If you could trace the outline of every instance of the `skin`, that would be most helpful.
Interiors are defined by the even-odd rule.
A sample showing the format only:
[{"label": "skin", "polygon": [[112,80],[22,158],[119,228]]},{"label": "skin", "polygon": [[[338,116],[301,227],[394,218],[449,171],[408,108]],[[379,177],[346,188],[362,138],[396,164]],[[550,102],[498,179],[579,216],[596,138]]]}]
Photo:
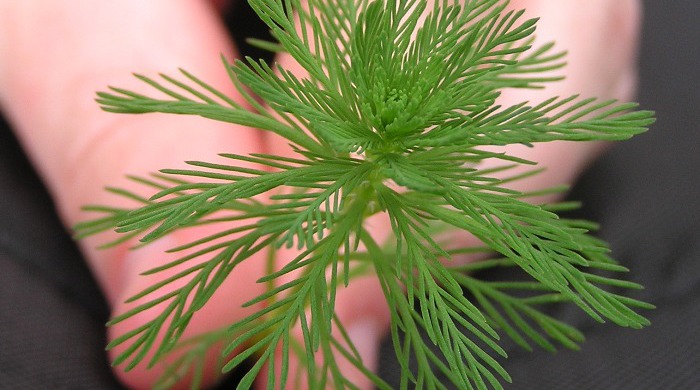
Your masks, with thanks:
[{"label": "skin", "polygon": [[[251,129],[201,119],[163,115],[127,116],[102,113],[93,101],[94,93],[108,85],[143,91],[130,72],[152,75],[159,73],[175,74],[177,67],[183,67],[241,102],[219,63],[219,52],[235,58],[237,52],[222,27],[218,12],[225,2],[197,0],[47,1],[33,0],[0,0],[0,105],[53,196],[57,208],[67,227],[88,217],[79,210],[85,204],[115,204],[115,200],[103,191],[104,186],[134,187],[124,179],[124,174],[140,174],[166,167],[183,167],[183,159],[211,161],[221,152],[245,154],[255,152],[289,154],[286,143]],[[527,16],[541,18],[537,33],[539,42],[557,41],[558,47],[569,51],[566,81],[557,83],[542,91],[506,91],[502,97],[503,105],[573,94],[630,100],[634,92],[636,71],[635,65],[640,9],[638,0],[590,0],[584,6],[577,0],[513,0],[511,8],[528,8]],[[89,266],[103,288],[115,316],[132,308],[123,300],[168,275],[138,276],[145,270],[172,259],[161,251],[201,236],[205,231],[184,230],[133,253],[122,247],[101,252],[94,249],[105,237],[84,240],[79,243]],[[337,313],[345,323],[367,366],[376,368],[379,342],[388,328],[389,315],[378,285],[371,277],[358,280],[337,294]],[[239,305],[263,291],[254,281],[263,273],[262,258],[243,263],[215,294],[209,305],[194,318],[186,335],[192,335],[232,323],[248,313]],[[572,182],[587,163],[603,149],[599,144],[548,143],[531,148],[509,148],[508,152],[537,161],[550,170],[516,186],[524,190]],[[115,367],[115,374],[130,388],[147,388],[160,376],[161,366],[148,371],[142,365],[127,374]],[[157,307],[109,329],[110,340],[157,315]],[[360,385],[369,388],[367,381],[348,366],[344,371]],[[282,55],[278,60],[288,69],[298,69],[290,58]],[[294,254],[283,252],[279,254],[280,263]],[[217,379],[213,371],[206,376],[209,384]]]}]

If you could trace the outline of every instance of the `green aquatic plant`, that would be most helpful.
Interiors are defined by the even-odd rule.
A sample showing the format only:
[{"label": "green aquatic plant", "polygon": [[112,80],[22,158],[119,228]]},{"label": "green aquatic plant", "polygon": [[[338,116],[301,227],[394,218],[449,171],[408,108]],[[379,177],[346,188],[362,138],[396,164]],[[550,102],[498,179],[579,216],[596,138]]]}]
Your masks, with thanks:
[{"label": "green aquatic plant", "polygon": [[[176,349],[183,351],[166,372],[159,386],[167,387],[187,373],[193,374],[192,387],[200,386],[204,353],[214,344],[226,343],[220,364],[225,373],[247,361],[250,366],[239,387],[247,389],[258,375],[268,375],[269,388],[284,388],[295,379],[289,377],[289,358],[295,354],[304,365],[310,388],[354,388],[337,365],[342,358],[357,366],[379,389],[391,387],[365,367],[334,310],[336,291],[359,275],[376,275],[391,310],[390,336],[402,370],[401,388],[499,388],[511,379],[498,360],[506,354],[497,340],[505,335],[529,350],[533,343],[551,351],[556,344],[575,349],[584,338],[578,330],[542,312],[542,304],[570,302],[599,321],[638,329],[650,323],[636,311],[652,307],[619,292],[641,286],[617,278],[627,270],[609,257],[607,244],[589,234],[597,226],[590,222],[559,217],[556,212],[576,207],[575,203],[533,204],[525,200],[534,194],[509,189],[507,184],[539,173],[536,163],[483,147],[556,141],[624,140],[643,132],[654,121],[651,111],[635,111],[636,105],[569,96],[503,108],[495,103],[503,88],[539,88],[560,78],[548,75],[564,66],[563,55],[550,44],[532,49],[536,20],[523,20],[523,12],[506,11],[506,2],[497,0],[435,1],[433,6],[419,0],[310,0],[304,8],[299,0],[248,0],[278,42],[252,41],[260,47],[289,53],[308,74],[302,78],[277,65],[250,58],[224,64],[233,83],[252,108],[245,108],[185,70],[178,78],[136,76],[158,92],[156,97],[117,88],[97,94],[104,111],[131,114],[158,112],[191,115],[252,127],[284,137],[294,150],[294,156],[221,154],[230,164],[190,161],[191,169],[165,169],[153,176],[132,178],[156,192],[149,197],[117,188],[110,191],[141,203],[133,208],[90,206],[85,209],[104,214],[76,227],[80,237],[114,229],[123,235],[110,246],[138,237],[145,245],[176,230],[204,224],[220,224],[222,231],[174,249],[183,257],[147,272],[151,275],[186,263],[190,266],[131,298],[135,308],[109,321],[112,325],[160,304],[163,309],[154,319],[114,340],[109,347],[126,346],[114,362],[129,369],[145,360],[152,365]],[[184,341],[181,337],[190,320],[238,265],[266,250],[272,263],[276,247],[297,247],[298,256],[260,279],[267,291],[247,304],[265,303],[259,310],[225,328]],[[474,271],[498,267],[520,267],[530,280],[484,281],[472,276]],[[444,230],[466,231],[481,240],[483,247],[449,247],[436,237]],[[380,243],[365,229],[366,218],[384,213],[394,235]],[[467,252],[491,259],[465,265],[448,260]],[[294,327],[301,329],[303,343],[292,337]],[[521,166],[533,167],[528,172],[508,173]],[[481,168],[484,161],[499,161],[488,168]],[[172,282],[179,287],[159,293]]]}]

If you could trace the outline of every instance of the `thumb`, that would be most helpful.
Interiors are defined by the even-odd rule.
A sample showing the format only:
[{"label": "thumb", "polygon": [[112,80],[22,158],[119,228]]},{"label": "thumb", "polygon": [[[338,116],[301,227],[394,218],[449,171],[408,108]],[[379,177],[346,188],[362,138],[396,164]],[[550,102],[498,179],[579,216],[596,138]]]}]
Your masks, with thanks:
[{"label": "thumb", "polygon": [[[228,76],[218,60],[220,54],[233,51],[213,10],[205,2],[193,1],[173,2],[169,0],[102,2],[76,0],[69,3],[32,1],[12,2],[0,22],[5,22],[0,44],[0,99],[23,144],[53,195],[59,212],[68,227],[87,218],[79,209],[86,204],[114,204],[114,199],[102,189],[107,185],[131,189],[133,184],[124,180],[125,173],[141,175],[164,168],[181,166],[184,159],[211,160],[216,153],[227,152],[250,153],[262,150],[261,143],[253,129],[231,126],[198,118],[151,115],[141,117],[112,115],[101,112],[93,100],[95,92],[108,84],[137,90],[143,87],[128,74],[133,71],[173,73],[179,65],[204,78],[210,84],[235,97]],[[116,316],[131,310],[135,305],[122,303],[125,299],[164,278],[160,273],[147,279],[139,277],[140,272],[172,259],[162,254],[163,250],[193,241],[202,233],[187,231],[173,238],[170,244],[162,241],[149,248],[129,253],[122,247],[106,251],[95,251],[95,245],[105,243],[104,237],[82,241],[83,251]],[[243,317],[239,304],[256,295],[254,281],[263,270],[243,268],[235,278],[244,282],[226,284],[204,314],[193,319],[189,327],[196,333],[210,331]],[[114,372],[131,387],[150,388],[160,373],[139,367],[127,374],[118,366]],[[112,328],[109,336],[111,340],[155,318],[159,308],[152,308]],[[59,39],[60,45],[48,44]],[[8,42],[13,46],[7,54]]]}]

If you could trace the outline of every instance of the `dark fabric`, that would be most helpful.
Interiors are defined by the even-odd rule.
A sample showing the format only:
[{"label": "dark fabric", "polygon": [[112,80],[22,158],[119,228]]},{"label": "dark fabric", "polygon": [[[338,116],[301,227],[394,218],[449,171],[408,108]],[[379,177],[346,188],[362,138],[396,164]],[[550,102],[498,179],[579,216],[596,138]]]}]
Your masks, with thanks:
[{"label": "dark fabric", "polygon": [[107,307],[95,283],[70,237],[66,234],[54,213],[51,201],[21,153],[7,126],[3,126],[0,132],[0,243],[0,389],[108,389],[119,388],[110,371],[103,349],[105,344],[104,325],[108,314]]},{"label": "dark fabric", "polygon": [[[601,237],[610,242],[615,256],[632,270],[631,277],[647,287],[634,296],[659,306],[648,314],[654,325],[639,332],[608,325],[594,324],[577,310],[566,305],[552,309],[559,317],[582,328],[588,338],[580,352],[561,351],[554,355],[540,351],[530,353],[508,345],[509,359],[502,362],[514,379],[511,389],[694,389],[700,381],[700,331],[700,215],[700,133],[696,127],[700,120],[699,100],[700,28],[694,16],[700,14],[700,3],[690,0],[667,2],[648,0],[646,4],[645,35],[642,58],[640,100],[645,108],[657,110],[658,122],[651,132],[616,147],[585,174],[571,196],[584,202],[583,216],[602,223]],[[73,244],[56,217],[47,194],[26,161],[6,125],[0,129],[0,389],[120,389],[109,370],[103,350],[107,306]],[[380,374],[394,383],[400,372],[388,340],[382,349]],[[228,21],[236,31],[248,31],[252,17],[236,11],[239,16]],[[228,388],[235,382],[235,377],[221,387]],[[502,277],[494,273],[483,277]]]}]

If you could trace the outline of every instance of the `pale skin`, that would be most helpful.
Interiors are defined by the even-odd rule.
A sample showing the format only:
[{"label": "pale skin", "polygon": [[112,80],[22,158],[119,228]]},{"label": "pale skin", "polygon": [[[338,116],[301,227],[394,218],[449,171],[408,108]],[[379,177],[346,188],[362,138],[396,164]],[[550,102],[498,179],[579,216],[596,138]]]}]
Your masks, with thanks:
[{"label": "pale skin", "polygon": [[[161,72],[172,74],[181,66],[242,102],[219,63],[220,52],[233,59],[237,52],[224,30],[218,13],[223,1],[186,0],[112,1],[76,0],[68,1],[0,0],[0,105],[54,198],[58,211],[68,227],[88,217],[79,208],[87,203],[115,203],[103,190],[105,185],[130,187],[124,174],[141,174],[167,167],[183,167],[182,160],[215,160],[216,153],[289,153],[286,144],[256,130],[202,119],[163,115],[129,116],[102,113],[94,102],[94,92],[111,85],[138,90],[143,87],[131,76],[131,71],[152,75]],[[539,16],[538,42],[557,41],[558,47],[569,51],[566,81],[550,85],[546,91],[505,91],[501,103],[508,104],[574,94],[628,100],[633,98],[636,72],[635,65],[640,9],[638,0],[513,0],[511,8],[528,8],[527,16]],[[104,251],[94,249],[105,237],[79,242],[89,266],[102,287],[115,316],[132,307],[122,302],[165,275],[142,277],[138,273],[171,259],[161,251],[201,236],[202,231],[181,231],[140,251],[130,252],[123,247]],[[388,310],[381,297],[381,287],[371,278],[362,278],[338,293],[337,310],[368,366],[376,369],[378,345],[388,326]],[[188,336],[233,323],[248,313],[240,305],[264,289],[254,282],[264,271],[262,256],[241,265],[193,321]],[[597,144],[552,143],[531,148],[512,148],[508,151],[551,168],[541,175],[517,185],[524,190],[571,182],[602,147]],[[131,388],[149,388],[161,373],[160,366],[148,371],[142,366],[126,374],[117,366],[116,375]],[[111,339],[147,320],[156,311],[148,311],[108,330]],[[369,387],[368,381],[352,369],[343,370],[362,387]],[[277,60],[289,69],[297,68],[290,57],[282,56]],[[213,371],[207,376],[209,384],[217,379]]]}]

